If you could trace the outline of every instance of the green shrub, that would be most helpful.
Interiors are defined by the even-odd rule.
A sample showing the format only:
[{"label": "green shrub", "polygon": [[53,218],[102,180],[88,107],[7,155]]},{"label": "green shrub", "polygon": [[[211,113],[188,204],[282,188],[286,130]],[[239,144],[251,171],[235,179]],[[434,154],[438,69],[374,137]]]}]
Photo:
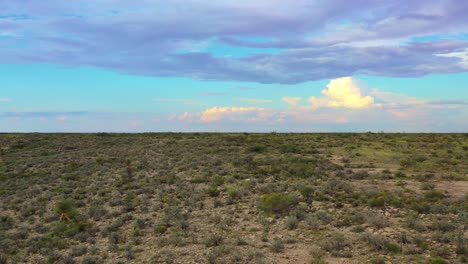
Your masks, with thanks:
[{"label": "green shrub", "polygon": [[267,146],[261,145],[255,145],[250,147],[249,146],[249,151],[251,152],[260,153],[265,151],[266,147]]},{"label": "green shrub", "polygon": [[0,230],[7,230],[13,227],[14,225],[14,219],[9,216],[0,216]]},{"label": "green shrub", "polygon": [[77,210],[74,205],[74,203],[70,200],[64,199],[57,201],[55,208],[55,212],[60,215],[61,220],[71,220],[75,218],[78,214]]},{"label": "green shrub", "polygon": [[434,257],[436,258],[431,258],[429,261],[430,264],[449,264],[447,263],[449,262],[444,259],[440,257]]},{"label": "green shrub", "polygon": [[266,194],[261,197],[258,203],[258,209],[268,214],[285,215],[289,213],[298,203],[297,198],[291,195],[280,193],[269,193],[271,194]]},{"label": "green shrub", "polygon": [[232,187],[228,189],[227,193],[229,198],[233,200],[238,199],[240,196],[240,192],[239,187]]},{"label": "green shrub", "polygon": [[164,234],[167,230],[168,228],[166,224],[158,224],[157,226],[156,224],[155,231],[158,234]]},{"label": "green shrub", "polygon": [[379,229],[383,228],[388,226],[389,224],[387,220],[383,215],[379,214],[372,214],[367,217],[367,223]]},{"label": "green shrub", "polygon": [[381,250],[386,249],[389,244],[390,244],[388,240],[384,237],[380,235],[376,234],[372,234],[368,232],[365,232],[360,235],[360,239],[365,242],[366,242],[375,250]]},{"label": "green shrub", "polygon": [[431,208],[431,204],[430,204],[427,202],[418,200],[414,200],[410,206],[410,208],[418,213],[422,214],[426,214],[430,212]]},{"label": "green shrub", "polygon": [[321,257],[316,257],[312,259],[310,263],[313,264],[328,264],[328,262]]},{"label": "green shrub", "polygon": [[208,189],[208,193],[210,197],[215,197],[219,196],[220,192],[216,187],[211,187]]},{"label": "green shrub", "polygon": [[192,183],[198,183],[196,184],[203,183],[209,182],[209,179],[206,177],[196,177],[192,179],[191,180]]},{"label": "green shrub", "polygon": [[300,192],[306,202],[311,202],[314,190],[314,188],[312,186],[308,185],[304,185],[299,188],[299,190]]},{"label": "green shrub", "polygon": [[88,212],[88,216],[92,218],[97,221],[101,220],[103,218],[108,215],[108,210],[105,208],[101,206],[92,205],[89,210]]},{"label": "green shrub", "polygon": [[413,243],[416,245],[420,248],[424,250],[427,250],[429,248],[429,244],[421,237],[417,237],[413,239]]},{"label": "green shrub", "polygon": [[453,223],[449,222],[449,219],[435,219],[430,226],[431,231],[432,230],[435,230],[445,232],[451,231],[456,229],[456,227]]},{"label": "green shrub", "polygon": [[92,223],[85,221],[81,221],[77,222],[77,221],[70,222],[60,221],[55,224],[53,230],[54,234],[58,236],[63,238],[66,237],[72,237],[79,233],[84,232],[91,229],[90,228],[94,225]]},{"label": "green shrub", "polygon": [[446,196],[443,192],[436,190],[430,190],[426,192],[425,191],[424,197],[428,200],[433,202],[446,198]]},{"label": "green shrub", "polygon": [[278,238],[275,238],[272,243],[270,247],[271,251],[277,253],[283,252],[284,250],[284,244],[282,240]]},{"label": "green shrub", "polygon": [[85,256],[82,261],[81,263],[84,264],[100,264],[105,262],[100,258],[101,257],[96,256]]},{"label": "green shrub", "polygon": [[399,253],[401,250],[400,246],[398,244],[394,243],[389,243],[386,245],[386,249],[388,252],[395,253]]},{"label": "green shrub", "polygon": [[225,182],[225,178],[222,176],[215,176],[214,178],[213,176],[211,183],[212,185],[218,187],[216,186],[220,186],[224,184]]},{"label": "green shrub", "polygon": [[325,251],[333,253],[334,252],[343,250],[346,247],[350,245],[350,243],[346,237],[343,234],[339,233],[332,233],[331,236],[325,239],[320,242],[320,245]]},{"label": "green shrub", "polygon": [[214,247],[218,246],[222,244],[224,239],[222,235],[218,234],[211,234],[204,242],[205,246],[208,247]]},{"label": "green shrub", "polygon": [[289,216],[286,221],[286,225],[289,230],[292,230],[297,228],[298,226],[299,221],[298,220],[296,216]]},{"label": "green shrub", "polygon": [[372,264],[385,264],[385,258],[381,256],[377,256],[372,258],[371,257],[370,262]]},{"label": "green shrub", "polygon": [[385,191],[377,193],[378,194],[373,197],[369,198],[368,201],[369,206],[374,207],[383,207],[387,205],[388,204],[392,204],[392,206],[395,201],[393,195],[389,192]]}]

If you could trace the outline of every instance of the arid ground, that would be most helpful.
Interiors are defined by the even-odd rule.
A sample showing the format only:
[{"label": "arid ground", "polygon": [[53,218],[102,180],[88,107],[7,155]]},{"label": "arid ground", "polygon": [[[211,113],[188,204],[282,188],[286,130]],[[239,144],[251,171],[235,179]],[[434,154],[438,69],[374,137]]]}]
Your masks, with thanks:
[{"label": "arid ground", "polygon": [[353,134],[184,134],[172,133],[150,134],[102,134],[0,134],[0,263],[375,263],[468,263],[468,134],[393,134],[375,133]]}]

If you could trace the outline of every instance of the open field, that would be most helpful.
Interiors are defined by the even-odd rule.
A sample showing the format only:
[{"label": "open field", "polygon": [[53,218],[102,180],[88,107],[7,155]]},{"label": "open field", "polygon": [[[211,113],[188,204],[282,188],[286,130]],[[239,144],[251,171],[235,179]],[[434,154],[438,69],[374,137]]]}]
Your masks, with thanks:
[{"label": "open field", "polygon": [[102,134],[0,134],[0,263],[317,263],[468,263],[468,134],[240,134]]}]

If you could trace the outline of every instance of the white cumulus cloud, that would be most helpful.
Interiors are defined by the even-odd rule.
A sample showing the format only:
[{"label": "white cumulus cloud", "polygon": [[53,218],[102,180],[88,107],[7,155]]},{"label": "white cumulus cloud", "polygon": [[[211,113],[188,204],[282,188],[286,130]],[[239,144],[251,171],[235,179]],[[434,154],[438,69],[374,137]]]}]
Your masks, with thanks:
[{"label": "white cumulus cloud", "polygon": [[332,79],[327,86],[328,87],[321,92],[325,97],[317,98],[312,96],[309,100],[315,108],[322,107],[336,107],[355,109],[359,109],[375,107],[380,105],[375,103],[375,99],[371,96],[364,96],[362,93],[362,89],[356,81],[351,77],[341,77],[343,78]]},{"label": "white cumulus cloud", "polygon": [[255,114],[264,110],[263,108],[251,107],[214,107],[205,110],[201,113],[200,120],[203,122],[212,122],[221,120],[226,119],[232,119],[236,117],[246,117],[249,115]]}]

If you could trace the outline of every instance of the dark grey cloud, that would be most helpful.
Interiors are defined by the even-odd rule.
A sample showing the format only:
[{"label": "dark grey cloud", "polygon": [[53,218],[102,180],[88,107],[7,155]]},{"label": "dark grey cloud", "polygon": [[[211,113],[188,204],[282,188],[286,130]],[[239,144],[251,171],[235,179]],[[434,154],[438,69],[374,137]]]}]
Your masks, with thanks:
[{"label": "dark grey cloud", "polygon": [[[464,51],[468,46],[468,41],[455,39],[442,41],[411,42],[413,37],[466,33],[468,6],[465,0],[430,1],[416,0],[375,1],[365,0],[348,1],[342,0],[320,1],[297,0],[293,1],[261,0],[245,2],[241,1],[219,1],[143,0],[137,2],[125,0],[81,1],[73,2],[61,0],[41,1],[30,0],[18,1],[0,0],[0,63],[50,63],[68,66],[95,66],[135,75],[184,77],[211,80],[240,81],[252,81],[266,83],[293,83],[358,74],[406,77],[412,77],[435,73],[463,72],[467,70],[460,58],[436,56],[440,54]],[[259,50],[245,57],[217,57],[203,46],[215,47],[222,44],[237,47],[246,47]],[[263,48],[277,48],[277,52],[268,51]]]}]

